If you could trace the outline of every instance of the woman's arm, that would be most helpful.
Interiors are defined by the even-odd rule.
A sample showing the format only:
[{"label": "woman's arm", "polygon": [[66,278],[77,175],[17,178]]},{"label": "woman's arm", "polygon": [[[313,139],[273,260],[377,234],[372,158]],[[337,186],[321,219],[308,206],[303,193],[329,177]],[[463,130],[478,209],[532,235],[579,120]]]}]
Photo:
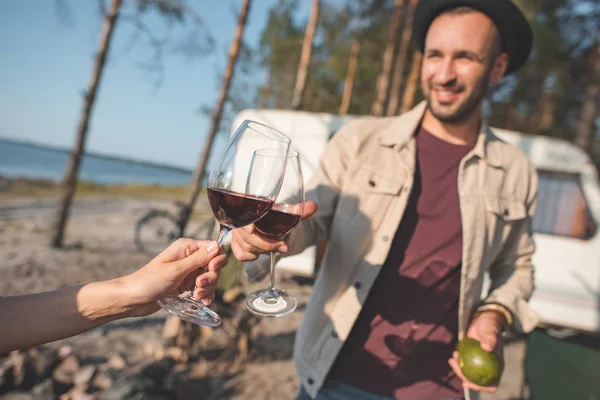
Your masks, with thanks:
[{"label": "woman's arm", "polygon": [[[209,305],[212,300],[220,269],[228,262],[224,251],[214,242],[180,239],[142,268],[130,275],[115,279],[104,281],[37,294],[0,298],[0,353],[36,345],[72,336],[117,319],[133,316],[149,315],[159,309],[156,301],[169,293],[178,292],[190,289],[194,283],[198,286],[193,296]],[[199,275],[198,269],[208,265],[208,272]]]},{"label": "woman's arm", "polygon": [[118,279],[102,282],[96,282],[81,286],[65,288],[50,292],[4,298],[0,299],[0,319],[3,327],[0,331],[0,353],[48,342],[78,334],[113,320],[128,316],[129,310],[127,295],[122,283]]}]

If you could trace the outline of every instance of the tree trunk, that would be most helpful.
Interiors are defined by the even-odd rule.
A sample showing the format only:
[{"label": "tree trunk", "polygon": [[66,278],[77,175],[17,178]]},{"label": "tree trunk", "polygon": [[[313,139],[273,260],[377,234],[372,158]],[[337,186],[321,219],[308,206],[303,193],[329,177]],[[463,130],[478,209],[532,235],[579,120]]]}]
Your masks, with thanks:
[{"label": "tree trunk", "polygon": [[304,39],[302,49],[299,67],[297,73],[295,86],[293,94],[292,105],[292,110],[298,110],[302,105],[309,65],[310,65],[312,49],[312,44],[317,23],[319,10],[319,0],[313,0],[313,4],[310,18],[307,25]]},{"label": "tree trunk", "polygon": [[590,84],[587,88],[585,97],[581,109],[581,116],[577,125],[576,144],[590,155],[593,147],[593,141],[595,130],[595,121],[598,115],[597,99],[600,93],[600,85],[596,84]]},{"label": "tree trunk", "polygon": [[376,116],[382,116],[389,95],[390,77],[392,73],[392,66],[398,41],[398,34],[401,17],[401,8],[403,0],[396,0],[390,28],[387,42],[383,58],[382,70],[378,77],[375,100],[373,103],[371,113]]},{"label": "tree trunk", "polygon": [[352,95],[354,79],[356,70],[357,63],[357,59],[360,49],[360,43],[355,39],[352,44],[348,66],[347,73],[344,84],[344,89],[340,106],[339,111],[339,115],[346,115],[348,112]]},{"label": "tree trunk", "polygon": [[190,217],[199,194],[206,167],[214,139],[218,130],[223,110],[227,99],[228,93],[233,77],[235,67],[243,37],[251,3],[251,0],[244,0],[239,17],[235,36],[229,51],[229,61],[224,75],[221,89],[217,103],[211,117],[211,124],[199,162],[193,176],[190,194],[186,206],[181,212],[179,219],[183,233]]},{"label": "tree trunk", "polygon": [[400,98],[402,95],[403,77],[405,76],[405,72],[409,51],[411,45],[412,29],[415,9],[417,1],[415,0],[411,0],[407,7],[405,22],[403,30],[401,47],[397,56],[395,65],[389,104],[388,103],[387,114],[388,116],[397,115],[400,103]]},{"label": "tree trunk", "polygon": [[589,56],[589,60],[587,76],[587,86],[585,96],[581,108],[581,114],[579,122],[577,125],[576,144],[589,154],[592,154],[592,150],[594,142],[595,130],[595,121],[598,116],[598,108],[597,104],[600,93],[600,43],[597,43],[591,51]]},{"label": "tree trunk", "polygon": [[94,64],[92,75],[84,99],[83,109],[79,121],[75,146],[71,151],[69,161],[61,187],[62,192],[51,241],[51,245],[56,248],[62,247],[63,243],[65,230],[77,184],[79,169],[85,146],[86,138],[98,88],[100,84],[107,55],[109,51],[111,40],[118,17],[122,0],[112,0],[112,4],[110,12],[106,15]]},{"label": "tree trunk", "polygon": [[419,86],[419,81],[421,70],[422,54],[419,50],[415,50],[413,54],[411,70],[404,92],[402,105],[399,113],[404,113],[413,107],[415,103],[417,89]]}]

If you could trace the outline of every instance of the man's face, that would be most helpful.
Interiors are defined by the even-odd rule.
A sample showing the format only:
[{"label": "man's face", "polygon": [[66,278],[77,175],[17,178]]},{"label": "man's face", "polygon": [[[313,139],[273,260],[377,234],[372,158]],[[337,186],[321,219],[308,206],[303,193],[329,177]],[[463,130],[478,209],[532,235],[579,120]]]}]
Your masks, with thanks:
[{"label": "man's face", "polygon": [[496,58],[495,47],[496,29],[491,19],[478,11],[461,14],[443,14],[436,18],[430,26],[426,39],[421,78],[421,85],[430,110],[435,117],[444,123],[460,123],[476,111],[484,96],[488,83],[497,83],[503,76],[509,59],[505,53]]}]

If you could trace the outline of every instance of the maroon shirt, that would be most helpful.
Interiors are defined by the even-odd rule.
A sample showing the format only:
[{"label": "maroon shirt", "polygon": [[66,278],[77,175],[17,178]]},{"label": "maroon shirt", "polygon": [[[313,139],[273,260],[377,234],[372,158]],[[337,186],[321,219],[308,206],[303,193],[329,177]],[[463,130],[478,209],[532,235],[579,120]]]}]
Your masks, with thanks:
[{"label": "maroon shirt", "polygon": [[453,373],[447,362],[456,346],[458,331],[458,308],[461,274],[462,244],[462,227],[457,184],[460,161],[473,147],[449,144],[420,128],[416,136],[417,156],[414,184],[405,213],[395,235],[389,254],[356,322],[328,377],[377,395],[398,398],[423,399],[438,399],[463,397],[461,380]]}]

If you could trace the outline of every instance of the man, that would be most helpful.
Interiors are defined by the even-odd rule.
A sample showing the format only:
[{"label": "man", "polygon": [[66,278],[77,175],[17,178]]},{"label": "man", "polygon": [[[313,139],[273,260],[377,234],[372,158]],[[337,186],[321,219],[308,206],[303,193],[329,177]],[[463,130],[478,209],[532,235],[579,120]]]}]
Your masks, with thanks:
[{"label": "man", "polygon": [[[251,226],[233,231],[232,250],[241,261],[253,260],[264,252],[298,253],[308,246],[327,240],[328,246],[304,319],[295,339],[294,360],[303,386],[298,399],[434,399],[477,398],[478,391],[494,391],[495,387],[480,387],[464,379],[453,354],[457,341],[467,335],[480,341],[482,349],[502,353],[502,332],[509,327],[520,332],[531,332],[538,319],[526,303],[533,290],[532,242],[530,226],[537,195],[537,175],[522,151],[498,139],[482,120],[482,103],[488,84],[495,84],[524,65],[531,49],[532,35],[527,21],[510,0],[420,0],[415,13],[413,37],[424,55],[421,82],[426,101],[400,117],[360,119],[342,128],[328,144],[311,184],[303,222],[283,241],[270,241],[256,234]],[[490,273],[491,285],[488,295],[481,301],[483,273]]]}]

